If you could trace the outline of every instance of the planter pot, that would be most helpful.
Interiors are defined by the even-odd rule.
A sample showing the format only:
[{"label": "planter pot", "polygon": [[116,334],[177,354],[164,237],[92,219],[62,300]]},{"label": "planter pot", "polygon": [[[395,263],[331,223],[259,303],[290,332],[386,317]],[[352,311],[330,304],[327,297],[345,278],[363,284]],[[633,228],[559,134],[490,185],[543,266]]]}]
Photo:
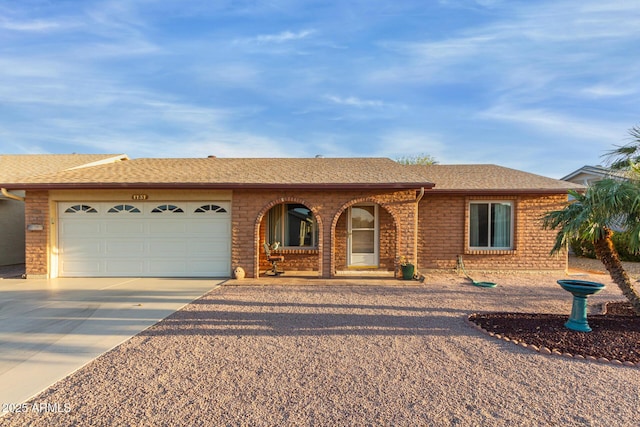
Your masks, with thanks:
[{"label": "planter pot", "polygon": [[402,275],[404,280],[412,280],[414,275],[414,265],[410,264],[406,264],[406,265],[401,266],[402,270]]},{"label": "planter pot", "polygon": [[245,272],[243,268],[241,267],[236,267],[234,270],[234,278],[238,280],[241,280],[245,278]]}]

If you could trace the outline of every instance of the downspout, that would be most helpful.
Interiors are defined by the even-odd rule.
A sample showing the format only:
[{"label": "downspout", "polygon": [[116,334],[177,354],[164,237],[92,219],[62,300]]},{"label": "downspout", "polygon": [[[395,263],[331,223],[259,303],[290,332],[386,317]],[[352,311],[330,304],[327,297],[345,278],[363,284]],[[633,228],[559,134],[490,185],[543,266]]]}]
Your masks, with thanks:
[{"label": "downspout", "polygon": [[3,196],[9,199],[11,199],[24,202],[25,200],[25,198],[12,193],[8,192],[6,188],[0,188],[0,191]]},{"label": "downspout", "polygon": [[419,271],[418,266],[418,252],[419,218],[419,204],[424,195],[425,191],[424,187],[421,187],[420,192],[417,197],[415,202],[416,204],[415,214],[414,231],[414,245],[415,267],[415,272]]}]

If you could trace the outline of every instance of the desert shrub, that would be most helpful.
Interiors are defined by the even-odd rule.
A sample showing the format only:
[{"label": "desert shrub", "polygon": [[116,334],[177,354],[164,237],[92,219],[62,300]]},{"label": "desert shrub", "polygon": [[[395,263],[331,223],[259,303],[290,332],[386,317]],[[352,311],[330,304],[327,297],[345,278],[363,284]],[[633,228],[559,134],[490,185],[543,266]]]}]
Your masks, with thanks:
[{"label": "desert shrub", "polygon": [[631,251],[629,249],[629,236],[618,233],[614,233],[613,238],[614,245],[619,254],[622,261],[640,262],[640,253]]},{"label": "desert shrub", "polygon": [[[640,262],[640,253],[631,251],[629,249],[629,237],[623,234],[614,232],[612,239],[615,247],[622,261]],[[596,259],[595,249],[592,243],[575,239],[570,242],[570,249],[576,256]]]},{"label": "desert shrub", "polygon": [[583,241],[576,239],[570,240],[570,249],[572,253],[579,257],[583,257],[587,258],[596,259],[595,249],[592,243],[587,241]]}]

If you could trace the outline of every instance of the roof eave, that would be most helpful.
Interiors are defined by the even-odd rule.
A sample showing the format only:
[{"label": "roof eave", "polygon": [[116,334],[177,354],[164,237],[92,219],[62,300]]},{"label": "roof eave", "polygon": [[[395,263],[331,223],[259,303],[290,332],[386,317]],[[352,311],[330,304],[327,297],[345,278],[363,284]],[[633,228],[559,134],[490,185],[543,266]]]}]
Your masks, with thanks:
[{"label": "roof eave", "polygon": [[287,189],[310,190],[357,190],[368,189],[395,190],[418,189],[422,188],[431,189],[436,185],[430,182],[408,183],[197,183],[162,183],[134,182],[132,183],[49,183],[27,184],[0,184],[4,188],[15,190],[40,190],[63,189],[123,189],[130,188],[141,189],[145,188],[154,189],[175,189],[179,188],[190,189],[247,189],[280,190]]},{"label": "roof eave", "polygon": [[508,195],[531,194],[547,195],[558,194],[568,194],[569,190],[581,191],[584,188],[568,188],[564,189],[434,189],[429,192],[435,194],[469,195],[486,195],[490,196],[495,195]]}]

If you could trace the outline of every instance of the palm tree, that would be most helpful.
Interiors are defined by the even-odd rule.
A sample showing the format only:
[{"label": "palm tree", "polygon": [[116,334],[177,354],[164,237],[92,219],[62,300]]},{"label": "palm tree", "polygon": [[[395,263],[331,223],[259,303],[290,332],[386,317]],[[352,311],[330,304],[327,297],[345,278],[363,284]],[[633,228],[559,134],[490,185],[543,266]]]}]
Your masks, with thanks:
[{"label": "palm tree", "polygon": [[608,159],[611,169],[616,170],[624,170],[628,169],[630,165],[640,164],[640,126],[633,126],[628,132],[631,137],[631,141],[625,145],[619,146],[616,149],[608,151],[605,155]]},{"label": "palm tree", "polygon": [[612,240],[613,228],[629,236],[630,251],[640,251],[640,182],[631,180],[625,181],[606,179],[595,183],[582,194],[574,191],[569,191],[573,199],[563,209],[549,212],[542,217],[544,229],[558,230],[552,253],[556,253],[566,248],[568,241],[574,238],[593,244],[597,257],[604,265],[613,280],[633,307],[636,314],[640,316],[640,295],[635,289],[621,262]]}]

